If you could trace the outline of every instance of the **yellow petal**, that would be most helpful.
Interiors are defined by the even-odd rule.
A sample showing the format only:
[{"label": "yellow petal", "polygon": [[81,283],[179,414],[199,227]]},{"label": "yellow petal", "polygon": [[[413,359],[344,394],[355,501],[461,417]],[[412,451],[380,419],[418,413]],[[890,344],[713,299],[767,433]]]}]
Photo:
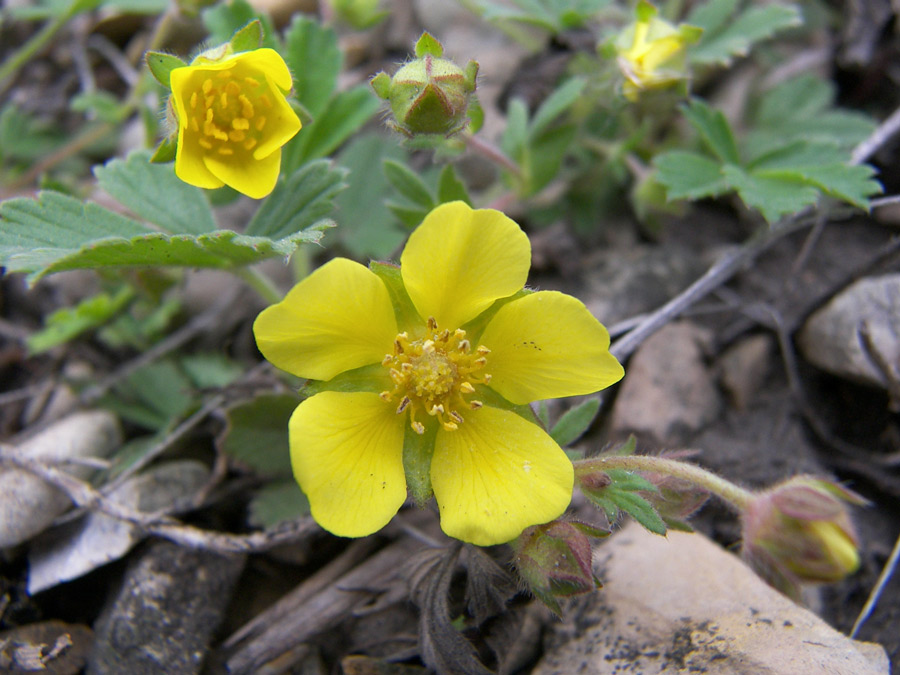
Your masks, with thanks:
[{"label": "yellow petal", "polygon": [[623,368],[608,350],[610,342],[607,330],[595,319],[581,302],[571,296],[553,291],[543,291],[524,296],[503,306],[492,319],[478,342],[490,349],[486,369],[491,376],[490,386],[514,404],[522,404],[541,399],[592,393],[611,385],[623,377]]},{"label": "yellow petal", "polygon": [[512,412],[488,407],[468,413],[456,431],[438,430],[431,468],[432,485],[439,506],[442,530],[449,536],[481,546],[504,543],[518,536],[526,527],[547,522],[561,515],[570,502],[573,488],[573,466],[563,451],[543,430]]},{"label": "yellow petal", "polygon": [[684,43],[683,39],[676,33],[667,37],[658,39],[652,42],[650,49],[644,54],[642,64],[644,69],[650,72],[654,71],[669,60],[683,49]]},{"label": "yellow petal", "polygon": [[324,392],[307,399],[297,407],[289,422],[291,457],[294,476],[309,499],[312,515],[323,528],[339,536],[358,537],[374,533],[388,523],[405,501],[407,492],[402,460],[402,453],[405,424],[403,419],[376,394]]},{"label": "yellow petal", "polygon": [[516,223],[498,211],[488,209],[473,210],[463,202],[457,201],[441,205],[430,212],[422,223],[411,235],[401,257],[401,274],[410,298],[423,318],[434,317],[440,326],[452,331],[476,316],[496,300],[513,294],[524,286],[530,265],[530,242]]},{"label": "yellow petal", "polygon": [[231,58],[241,67],[251,68],[263,73],[269,78],[281,89],[286,92],[290,91],[293,85],[292,76],[284,60],[275,50],[268,48],[262,48],[251,51],[239,53]]},{"label": "yellow petal", "polygon": [[172,100],[179,126],[175,165],[175,171],[178,178],[187,183],[199,187],[211,189],[222,187],[225,183],[215,176],[206,166],[203,160],[204,151],[197,141],[197,135],[188,129],[188,103],[190,95],[197,87],[190,86],[194,69],[187,67],[173,69],[169,79],[172,87]]},{"label": "yellow petal", "polygon": [[279,368],[304,378],[327,380],[344,371],[381,361],[391,349],[397,333],[396,322],[387,289],[376,275],[360,264],[343,258],[337,258],[322,266],[294,287],[283,300],[260,313],[253,326],[258,346],[265,358]]},{"label": "yellow petal", "polygon": [[213,153],[207,153],[203,158],[206,167],[212,175],[239,192],[255,199],[260,199],[271,193],[275,186],[279,174],[281,159],[281,151],[276,151],[260,159],[250,159],[245,156],[236,155],[224,156]]},{"label": "yellow petal", "polygon": [[[266,133],[252,154],[254,158],[259,159],[267,156],[279,149],[295,136],[302,126],[298,117],[282,94],[274,93],[269,97],[273,107],[266,112]],[[272,80],[266,77],[273,92],[278,92],[272,86]]]}]

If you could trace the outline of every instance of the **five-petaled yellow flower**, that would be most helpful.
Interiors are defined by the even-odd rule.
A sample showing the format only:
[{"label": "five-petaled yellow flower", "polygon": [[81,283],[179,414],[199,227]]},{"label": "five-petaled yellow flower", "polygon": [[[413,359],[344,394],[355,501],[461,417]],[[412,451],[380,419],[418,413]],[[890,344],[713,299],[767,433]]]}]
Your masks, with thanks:
[{"label": "five-petaled yellow flower", "polygon": [[685,59],[685,50],[688,45],[698,40],[702,32],[699,28],[684,24],[677,26],[657,17],[657,10],[647,2],[642,1],[637,5],[637,21],[625,31],[617,43],[618,64],[625,77],[623,92],[628,101],[636,101],[641,91],[666,87],[685,80],[688,75]]},{"label": "five-petaled yellow flower", "polygon": [[178,122],[177,153],[175,163],[176,175],[185,182],[202,188],[217,188],[227,185],[253,198],[263,198],[273,190],[280,170],[281,148],[301,129],[301,122],[285,98],[292,86],[292,77],[282,57],[272,49],[262,49],[225,55],[217,59],[201,54],[189,65],[171,70],[172,101]]},{"label": "five-petaled yellow flower", "polygon": [[[548,522],[561,515],[571,501],[574,469],[564,452],[541,427],[514,411],[515,406],[541,399],[591,393],[619,381],[624,370],[609,351],[609,334],[578,299],[555,291],[530,292],[523,289],[530,266],[530,243],[518,225],[497,210],[473,210],[461,201],[437,206],[412,234],[402,254],[399,272],[384,265],[370,268],[343,258],[333,259],[295,286],[281,302],[262,311],[253,327],[262,354],[275,365],[298,376],[332,383],[300,404],[289,422],[292,467],[317,522],[337,536],[368,536],[388,523],[408,497],[403,454],[425,441],[430,455],[430,486],[438,504],[443,531],[452,537],[482,546],[510,542],[528,526]],[[394,271],[394,283],[384,269]]]}]

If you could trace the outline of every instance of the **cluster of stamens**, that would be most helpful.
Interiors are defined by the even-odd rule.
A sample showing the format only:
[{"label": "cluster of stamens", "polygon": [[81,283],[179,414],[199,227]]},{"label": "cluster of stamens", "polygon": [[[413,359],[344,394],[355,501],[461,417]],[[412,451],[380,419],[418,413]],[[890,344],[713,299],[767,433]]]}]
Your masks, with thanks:
[{"label": "cluster of stamens", "polygon": [[240,77],[230,70],[221,70],[204,79],[200,90],[192,93],[189,100],[188,123],[191,130],[199,135],[198,143],[207,150],[216,152],[224,157],[234,155],[236,150],[250,152],[256,147],[267,124],[266,112],[273,108],[273,103],[266,90],[265,82],[250,76]]},{"label": "cluster of stamens", "polygon": [[466,401],[465,396],[475,393],[474,384],[490,382],[490,375],[482,372],[486,366],[489,349],[481,345],[473,350],[464,330],[458,329],[452,333],[448,329],[440,330],[434,318],[428,318],[426,337],[412,341],[406,332],[400,333],[395,339],[393,353],[386,355],[382,363],[389,371],[394,387],[393,391],[384,391],[379,396],[388,403],[398,398],[397,415],[409,410],[411,428],[419,434],[423,434],[426,428],[416,417],[416,413],[422,411],[437,418],[445,430],[455,430],[464,420],[460,410],[481,408],[482,402],[475,400]]}]

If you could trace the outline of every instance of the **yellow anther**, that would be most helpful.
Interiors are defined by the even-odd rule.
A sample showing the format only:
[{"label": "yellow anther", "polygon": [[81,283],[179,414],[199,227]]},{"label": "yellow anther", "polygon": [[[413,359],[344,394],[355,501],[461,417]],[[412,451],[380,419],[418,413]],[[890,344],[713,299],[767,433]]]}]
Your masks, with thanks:
[{"label": "yellow anther", "polygon": [[254,108],[252,104],[249,100],[244,94],[240,94],[238,99],[241,104],[243,117],[248,118],[252,118],[254,115]]},{"label": "yellow anther", "polygon": [[237,117],[232,120],[232,127],[236,130],[249,130],[250,126],[249,121],[246,119],[241,117]]},{"label": "yellow anther", "polygon": [[260,102],[267,108],[272,108],[272,103],[270,99],[267,94],[263,93],[259,97]]},{"label": "yellow anther", "polygon": [[229,156],[234,154],[234,150],[232,148],[226,147],[221,147],[218,149],[218,153],[222,155]]},{"label": "yellow anther", "polygon": [[396,410],[397,414],[402,414],[410,404],[411,400],[407,395],[401,401]]},{"label": "yellow anther", "polygon": [[379,394],[379,396],[382,400],[386,402],[390,402],[392,400],[392,396],[390,392],[388,391],[384,391]]},{"label": "yellow anther", "polygon": [[479,409],[483,407],[483,403],[477,400],[473,400],[468,403],[470,404],[469,405],[470,409],[475,410]]},{"label": "yellow anther", "polygon": [[434,331],[436,330],[438,325],[435,318],[430,316],[427,320],[427,327],[429,331]]},{"label": "yellow anther", "polygon": [[459,391],[463,394],[471,394],[475,392],[474,386],[468,381],[463,381],[459,386]]},{"label": "yellow anther", "polygon": [[260,116],[256,121],[254,125],[257,131],[262,131],[266,124],[266,116]]},{"label": "yellow anther", "polygon": [[237,83],[233,81],[229,81],[225,86],[225,90],[229,95],[233,96],[237,96],[241,92],[241,88]]},{"label": "yellow anther", "polygon": [[208,108],[206,111],[205,120],[207,124],[213,123],[212,122],[214,115],[214,114],[212,110]]},{"label": "yellow anther", "polygon": [[490,349],[484,346],[480,345],[479,345],[476,350],[476,351],[479,355],[484,356],[490,353]]},{"label": "yellow anther", "polygon": [[199,138],[198,143],[204,148],[208,150],[211,150],[213,146],[212,143],[205,138]]},{"label": "yellow anther", "polygon": [[198,99],[198,95],[196,91],[195,91],[191,93],[190,102],[190,106],[193,110],[197,107]]},{"label": "yellow anther", "polygon": [[461,353],[468,353],[471,347],[470,342],[464,339],[459,342],[458,349]]},{"label": "yellow anther", "polygon": [[226,108],[228,105],[228,97],[227,93],[223,91],[220,95],[220,104],[222,108]]},{"label": "yellow anther", "polygon": [[192,117],[191,119],[190,117],[190,124],[191,128],[194,132],[199,133],[200,130],[198,120],[196,117]]},{"label": "yellow anther", "polygon": [[416,421],[412,421],[411,426],[415,432],[419,435],[423,435],[425,431],[424,425]]},{"label": "yellow anther", "polygon": [[202,85],[202,90],[205,95],[208,95],[211,91],[213,87],[213,83],[211,79],[207,78]]},{"label": "yellow anther", "polygon": [[257,142],[255,138],[250,138],[245,141],[244,146],[244,147],[247,151],[251,150],[256,146]]},{"label": "yellow anther", "polygon": [[213,95],[206,96],[204,103],[205,107],[205,108],[210,109],[212,106],[215,100],[215,96]]},{"label": "yellow anther", "polygon": [[244,82],[249,85],[254,87],[259,86],[260,83],[258,81],[251,77],[247,76],[248,77],[244,77]]},{"label": "yellow anther", "polygon": [[228,79],[232,77],[232,74],[230,70],[223,70],[218,73],[218,77],[221,79]]},{"label": "yellow anther", "polygon": [[238,130],[234,130],[228,133],[229,139],[233,142],[240,142],[245,139],[245,135],[243,131]]}]

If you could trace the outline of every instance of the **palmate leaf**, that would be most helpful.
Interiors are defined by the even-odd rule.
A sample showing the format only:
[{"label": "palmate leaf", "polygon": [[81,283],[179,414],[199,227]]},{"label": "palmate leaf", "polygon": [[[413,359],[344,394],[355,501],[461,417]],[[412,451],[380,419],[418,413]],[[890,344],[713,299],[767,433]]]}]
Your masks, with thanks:
[{"label": "palmate leaf", "polygon": [[655,176],[657,181],[664,186],[668,199],[697,199],[718,196],[730,191],[731,187],[725,180],[721,171],[721,165],[717,160],[692,152],[675,150],[661,154],[653,159],[657,172]]},{"label": "palmate leaf", "polygon": [[27,272],[29,284],[48,274],[68,270],[139,266],[176,266],[205,267],[225,269],[254,263],[272,257],[289,257],[301,244],[318,241],[322,232],[313,228],[278,239],[242,235],[229,230],[219,230],[197,235],[160,233],[139,222],[116,214],[95,204],[90,204],[59,193],[44,191],[35,199],[13,199],[0,204],[0,263],[6,267],[6,272]]},{"label": "palmate leaf", "polygon": [[704,29],[700,41],[689,50],[689,58],[694,63],[728,65],[734,57],[748,54],[753,45],[772,36],[781,30],[800,25],[802,21],[800,13],[794,5],[770,4],[758,7],[748,2],[748,9],[737,13],[738,0],[711,0],[705,4],[697,7],[687,18],[687,23]]}]

